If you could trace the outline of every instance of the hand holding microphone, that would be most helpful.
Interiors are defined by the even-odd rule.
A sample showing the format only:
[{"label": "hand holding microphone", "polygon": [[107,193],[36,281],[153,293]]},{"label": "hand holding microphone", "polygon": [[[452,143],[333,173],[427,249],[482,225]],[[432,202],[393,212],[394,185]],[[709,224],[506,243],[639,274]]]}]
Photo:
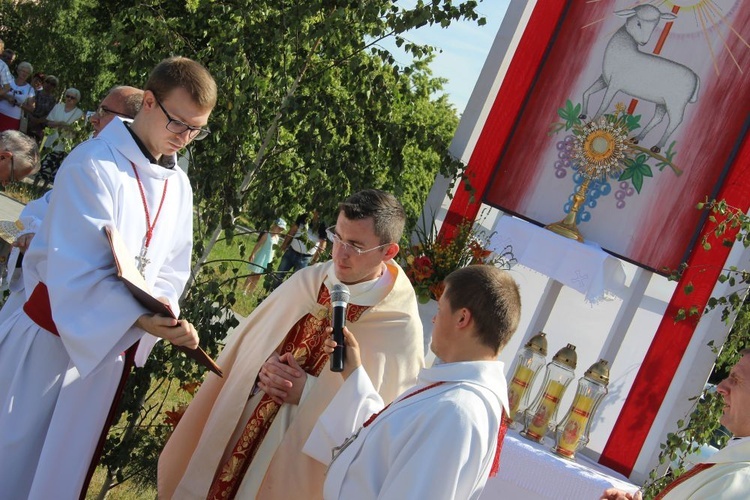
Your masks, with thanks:
[{"label": "hand holding microphone", "polygon": [[333,312],[332,330],[332,338],[336,345],[333,349],[330,359],[330,369],[334,372],[342,372],[344,368],[345,356],[345,346],[343,329],[346,324],[346,312],[350,295],[348,287],[343,284],[335,284],[331,293],[331,300]]},{"label": "hand holding microphone", "polygon": [[[343,327],[345,358],[344,368],[341,374],[345,380],[356,370],[362,365],[359,346],[355,337],[347,327]],[[338,344],[330,336],[324,340],[323,350],[331,356]],[[326,331],[332,334],[333,328],[329,327]]]}]

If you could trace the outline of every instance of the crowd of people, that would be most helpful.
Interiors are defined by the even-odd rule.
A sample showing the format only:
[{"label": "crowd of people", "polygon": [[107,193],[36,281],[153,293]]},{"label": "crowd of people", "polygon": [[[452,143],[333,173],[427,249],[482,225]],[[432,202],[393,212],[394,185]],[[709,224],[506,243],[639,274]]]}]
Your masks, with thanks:
[{"label": "crowd of people", "polygon": [[45,187],[52,182],[67,151],[73,145],[69,142],[74,138],[74,124],[84,117],[84,112],[78,106],[81,100],[81,92],[72,86],[63,92],[58,91],[59,80],[55,75],[34,71],[32,64],[27,61],[16,62],[16,52],[5,48],[4,42],[0,39],[0,119],[0,132],[7,130],[18,130],[34,138],[39,146],[43,159],[38,180]]},{"label": "crowd of people", "polygon": [[[502,466],[499,459],[508,420],[507,387],[499,354],[519,325],[521,310],[520,290],[510,273],[485,265],[468,266],[449,275],[434,318],[431,349],[438,360],[430,367],[424,367],[423,330],[412,285],[396,260],[407,216],[397,197],[377,189],[363,189],[340,201],[333,226],[327,227],[316,209],[296,219],[281,241],[286,222],[279,218],[261,238],[251,254],[254,269],[267,269],[274,244],[283,252],[282,271],[297,271],[275,289],[230,336],[217,361],[224,375],[209,373],[162,451],[157,471],[160,499],[297,498],[478,498],[488,478]],[[193,197],[186,173],[177,167],[177,152],[209,134],[208,122],[217,100],[217,83],[200,62],[173,56],[160,62],[151,72],[142,90],[121,85],[111,90],[91,119],[96,137],[78,146],[65,158],[53,190],[26,208],[28,229],[16,244],[23,256],[12,295],[0,314],[0,491],[9,498],[77,498],[85,494],[112,411],[132,366],[142,366],[159,338],[192,350],[200,342],[194,326],[180,318],[179,299],[189,276],[192,249]],[[718,389],[726,401],[722,423],[739,438],[721,456],[665,490],[664,498],[744,498],[750,476],[750,354],[744,352],[729,377]],[[39,165],[38,143],[18,130],[0,131],[0,183],[12,182],[32,173]],[[154,297],[171,307],[175,318],[152,313],[116,277],[117,267],[104,230],[118,234]],[[336,293],[346,289],[343,372],[328,369],[329,356],[339,346],[332,339],[332,309],[343,300]],[[53,123],[63,123],[81,95],[68,88],[65,102],[52,107]],[[637,493],[608,490],[601,498],[637,498]],[[322,259],[327,243],[332,244],[331,259]],[[28,79],[31,68],[18,72]]]}]

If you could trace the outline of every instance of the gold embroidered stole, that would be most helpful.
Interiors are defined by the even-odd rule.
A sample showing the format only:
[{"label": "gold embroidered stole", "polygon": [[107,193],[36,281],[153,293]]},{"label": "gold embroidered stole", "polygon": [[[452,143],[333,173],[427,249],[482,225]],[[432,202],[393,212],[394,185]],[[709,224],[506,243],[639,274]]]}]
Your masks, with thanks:
[{"label": "gold embroidered stole", "polygon": [[[233,449],[232,453],[217,471],[210,489],[207,498],[213,500],[234,498],[246,472],[272,424],[280,408],[268,395],[264,394],[249,419],[242,434]],[[302,317],[290,330],[281,345],[280,355],[289,351],[303,370],[310,375],[317,377],[325,367],[329,357],[322,349],[326,335],[325,330],[331,324],[331,302],[329,290],[322,283],[317,298],[318,310]],[[346,315],[348,323],[355,323],[369,307],[349,304]]]},{"label": "gold embroidered stole", "polygon": [[715,465],[715,463],[698,463],[691,469],[666,486],[653,500],[660,500],[676,487],[701,472]]}]

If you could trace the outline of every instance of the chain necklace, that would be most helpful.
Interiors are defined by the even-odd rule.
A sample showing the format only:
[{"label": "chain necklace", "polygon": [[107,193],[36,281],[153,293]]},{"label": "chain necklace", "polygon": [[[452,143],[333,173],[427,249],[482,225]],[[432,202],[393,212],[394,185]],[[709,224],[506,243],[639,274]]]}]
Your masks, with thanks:
[{"label": "chain necklace", "polygon": [[132,161],[131,163],[142,199],[145,214],[146,226],[146,232],[143,245],[140,254],[136,258],[138,265],[138,269],[141,275],[145,277],[145,268],[151,262],[147,257],[148,249],[152,238],[154,229],[162,209],[166,195],[168,184],[168,179],[165,179],[163,191],[157,212],[152,223],[143,185],[135,165]]}]

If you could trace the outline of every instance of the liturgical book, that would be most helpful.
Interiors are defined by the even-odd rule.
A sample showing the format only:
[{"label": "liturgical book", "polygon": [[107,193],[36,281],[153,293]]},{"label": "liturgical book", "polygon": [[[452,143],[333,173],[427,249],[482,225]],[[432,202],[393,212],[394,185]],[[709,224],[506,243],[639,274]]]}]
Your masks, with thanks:
[{"label": "liturgical book", "polygon": [[[145,280],[135,265],[135,260],[131,255],[118,231],[114,227],[105,226],[104,230],[108,239],[117,269],[117,276],[125,285],[137,301],[153,313],[177,319],[170,306],[160,301],[152,295]],[[188,356],[222,378],[222,370],[206,352],[199,346],[195,349],[191,349],[184,346],[174,346]]]}]

